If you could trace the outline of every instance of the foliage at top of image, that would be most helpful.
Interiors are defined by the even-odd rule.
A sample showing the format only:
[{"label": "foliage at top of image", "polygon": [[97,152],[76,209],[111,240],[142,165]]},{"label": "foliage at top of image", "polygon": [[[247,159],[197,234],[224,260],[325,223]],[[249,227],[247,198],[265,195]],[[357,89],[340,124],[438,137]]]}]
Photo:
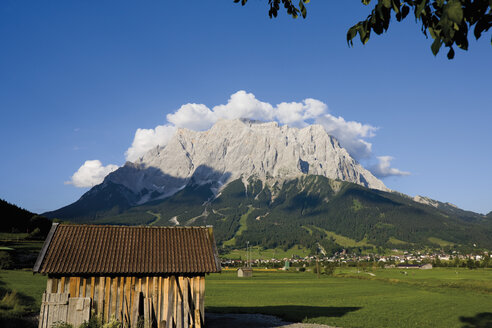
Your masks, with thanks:
[{"label": "foliage at top of image", "polygon": [[[412,11],[416,21],[421,23],[421,30],[426,37],[430,34],[433,40],[431,47],[432,52],[435,56],[443,45],[449,49],[447,55],[448,59],[453,59],[455,54],[454,46],[464,50],[468,50],[468,32],[473,29],[473,33],[477,41],[483,33],[488,31],[492,25],[492,0],[487,0],[377,0],[371,12],[365,20],[360,21],[349,29],[347,33],[347,41],[349,46],[353,46],[353,40],[358,34],[363,45],[369,42],[371,31],[379,35],[388,30],[393,15],[399,23]],[[288,15],[297,18],[300,13],[304,19],[307,15],[306,5],[310,0],[300,0],[297,8],[292,0],[267,0],[270,7],[269,14],[270,18],[277,16],[282,3]],[[246,4],[248,0],[234,0],[235,3],[241,2],[242,6]],[[371,0],[362,0],[363,5],[370,5]]]}]

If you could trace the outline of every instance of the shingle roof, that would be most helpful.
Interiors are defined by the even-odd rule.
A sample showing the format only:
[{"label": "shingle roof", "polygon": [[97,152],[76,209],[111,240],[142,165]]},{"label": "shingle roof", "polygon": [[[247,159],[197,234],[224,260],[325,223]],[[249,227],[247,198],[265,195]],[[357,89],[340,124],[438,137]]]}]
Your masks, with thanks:
[{"label": "shingle roof", "polygon": [[98,275],[160,274],[191,273],[205,273],[220,272],[220,264],[211,227],[142,227],[89,225],[76,225],[54,224],[39,256],[33,271],[46,274],[54,274],[81,275],[85,274]]}]

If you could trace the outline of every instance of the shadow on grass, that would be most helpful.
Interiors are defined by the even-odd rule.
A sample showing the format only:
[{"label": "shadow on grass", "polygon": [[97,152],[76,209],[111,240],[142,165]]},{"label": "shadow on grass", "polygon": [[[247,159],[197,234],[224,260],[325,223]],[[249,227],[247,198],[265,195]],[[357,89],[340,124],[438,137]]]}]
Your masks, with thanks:
[{"label": "shadow on grass", "polygon": [[490,312],[482,312],[484,313],[479,313],[472,317],[460,317],[460,321],[465,325],[461,328],[487,328],[492,327],[492,313]]},{"label": "shadow on grass", "polygon": [[279,306],[270,306],[248,307],[207,307],[205,312],[218,313],[258,313],[276,316],[284,320],[292,322],[301,322],[306,319],[321,317],[341,317],[348,313],[361,309],[361,307],[332,307],[314,306],[292,305],[283,305]]}]

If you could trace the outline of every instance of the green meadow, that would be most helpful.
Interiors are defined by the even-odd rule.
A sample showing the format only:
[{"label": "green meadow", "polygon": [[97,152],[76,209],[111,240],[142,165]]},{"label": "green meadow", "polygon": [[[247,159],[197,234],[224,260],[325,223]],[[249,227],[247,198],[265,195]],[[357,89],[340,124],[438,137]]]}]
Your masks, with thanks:
[{"label": "green meadow", "polygon": [[[224,271],[220,274],[211,274],[206,277],[206,311],[228,313],[259,313],[275,315],[292,322],[319,323],[346,328],[363,327],[492,327],[492,270],[488,269],[469,270],[465,269],[440,268],[429,270],[407,269],[375,269],[371,271],[359,271],[355,268],[339,268],[334,276],[318,275],[308,272],[254,271],[253,278],[237,278],[235,271]],[[26,270],[0,270],[0,323],[4,324],[10,320],[24,316],[35,315],[39,310],[41,295],[45,287],[46,278]]]},{"label": "green meadow", "polygon": [[308,272],[254,272],[253,278],[237,278],[235,272],[226,272],[207,276],[206,311],[215,312],[246,313],[259,313],[275,315],[289,321],[311,323],[319,323],[348,328],[355,327],[489,327],[492,322],[492,270],[443,269],[421,270],[380,269],[369,272],[358,272],[355,268],[338,271],[334,277],[321,275],[319,280],[315,274]]}]

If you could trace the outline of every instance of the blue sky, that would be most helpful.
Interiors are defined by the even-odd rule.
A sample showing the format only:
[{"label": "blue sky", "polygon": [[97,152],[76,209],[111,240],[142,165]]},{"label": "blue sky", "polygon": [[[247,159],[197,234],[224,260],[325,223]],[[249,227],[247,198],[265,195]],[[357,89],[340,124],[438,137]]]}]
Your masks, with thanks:
[{"label": "blue sky", "polygon": [[411,195],[424,195],[482,213],[492,211],[491,177],[492,159],[492,113],[490,76],[492,76],[490,33],[478,41],[471,39],[468,53],[457,49],[455,60],[447,61],[444,51],[434,58],[429,48],[431,43],[410,16],[403,24],[394,22],[387,34],[372,37],[366,46],[357,43],[350,49],[345,42],[346,29],[368,15],[370,9],[357,1],[312,1],[308,6],[308,18],[294,20],[284,14],[273,20],[268,18],[266,1],[250,0],[244,8],[230,0],[214,1],[32,1],[5,0],[0,3],[0,108],[0,148],[3,154],[0,169],[0,198],[37,212],[52,210],[76,201],[89,188],[78,188],[66,183],[86,160],[99,160],[104,165],[123,165],[138,128],[151,129],[168,123],[166,117],[188,103],[205,104],[208,108],[227,103],[230,96],[243,89],[257,99],[273,106],[283,102],[300,102],[310,97],[325,103],[331,115],[377,128],[374,136],[363,139],[372,144],[371,156],[360,161],[369,167],[379,156],[392,156],[391,166],[412,174],[405,176],[392,176],[382,179],[389,188]]}]

